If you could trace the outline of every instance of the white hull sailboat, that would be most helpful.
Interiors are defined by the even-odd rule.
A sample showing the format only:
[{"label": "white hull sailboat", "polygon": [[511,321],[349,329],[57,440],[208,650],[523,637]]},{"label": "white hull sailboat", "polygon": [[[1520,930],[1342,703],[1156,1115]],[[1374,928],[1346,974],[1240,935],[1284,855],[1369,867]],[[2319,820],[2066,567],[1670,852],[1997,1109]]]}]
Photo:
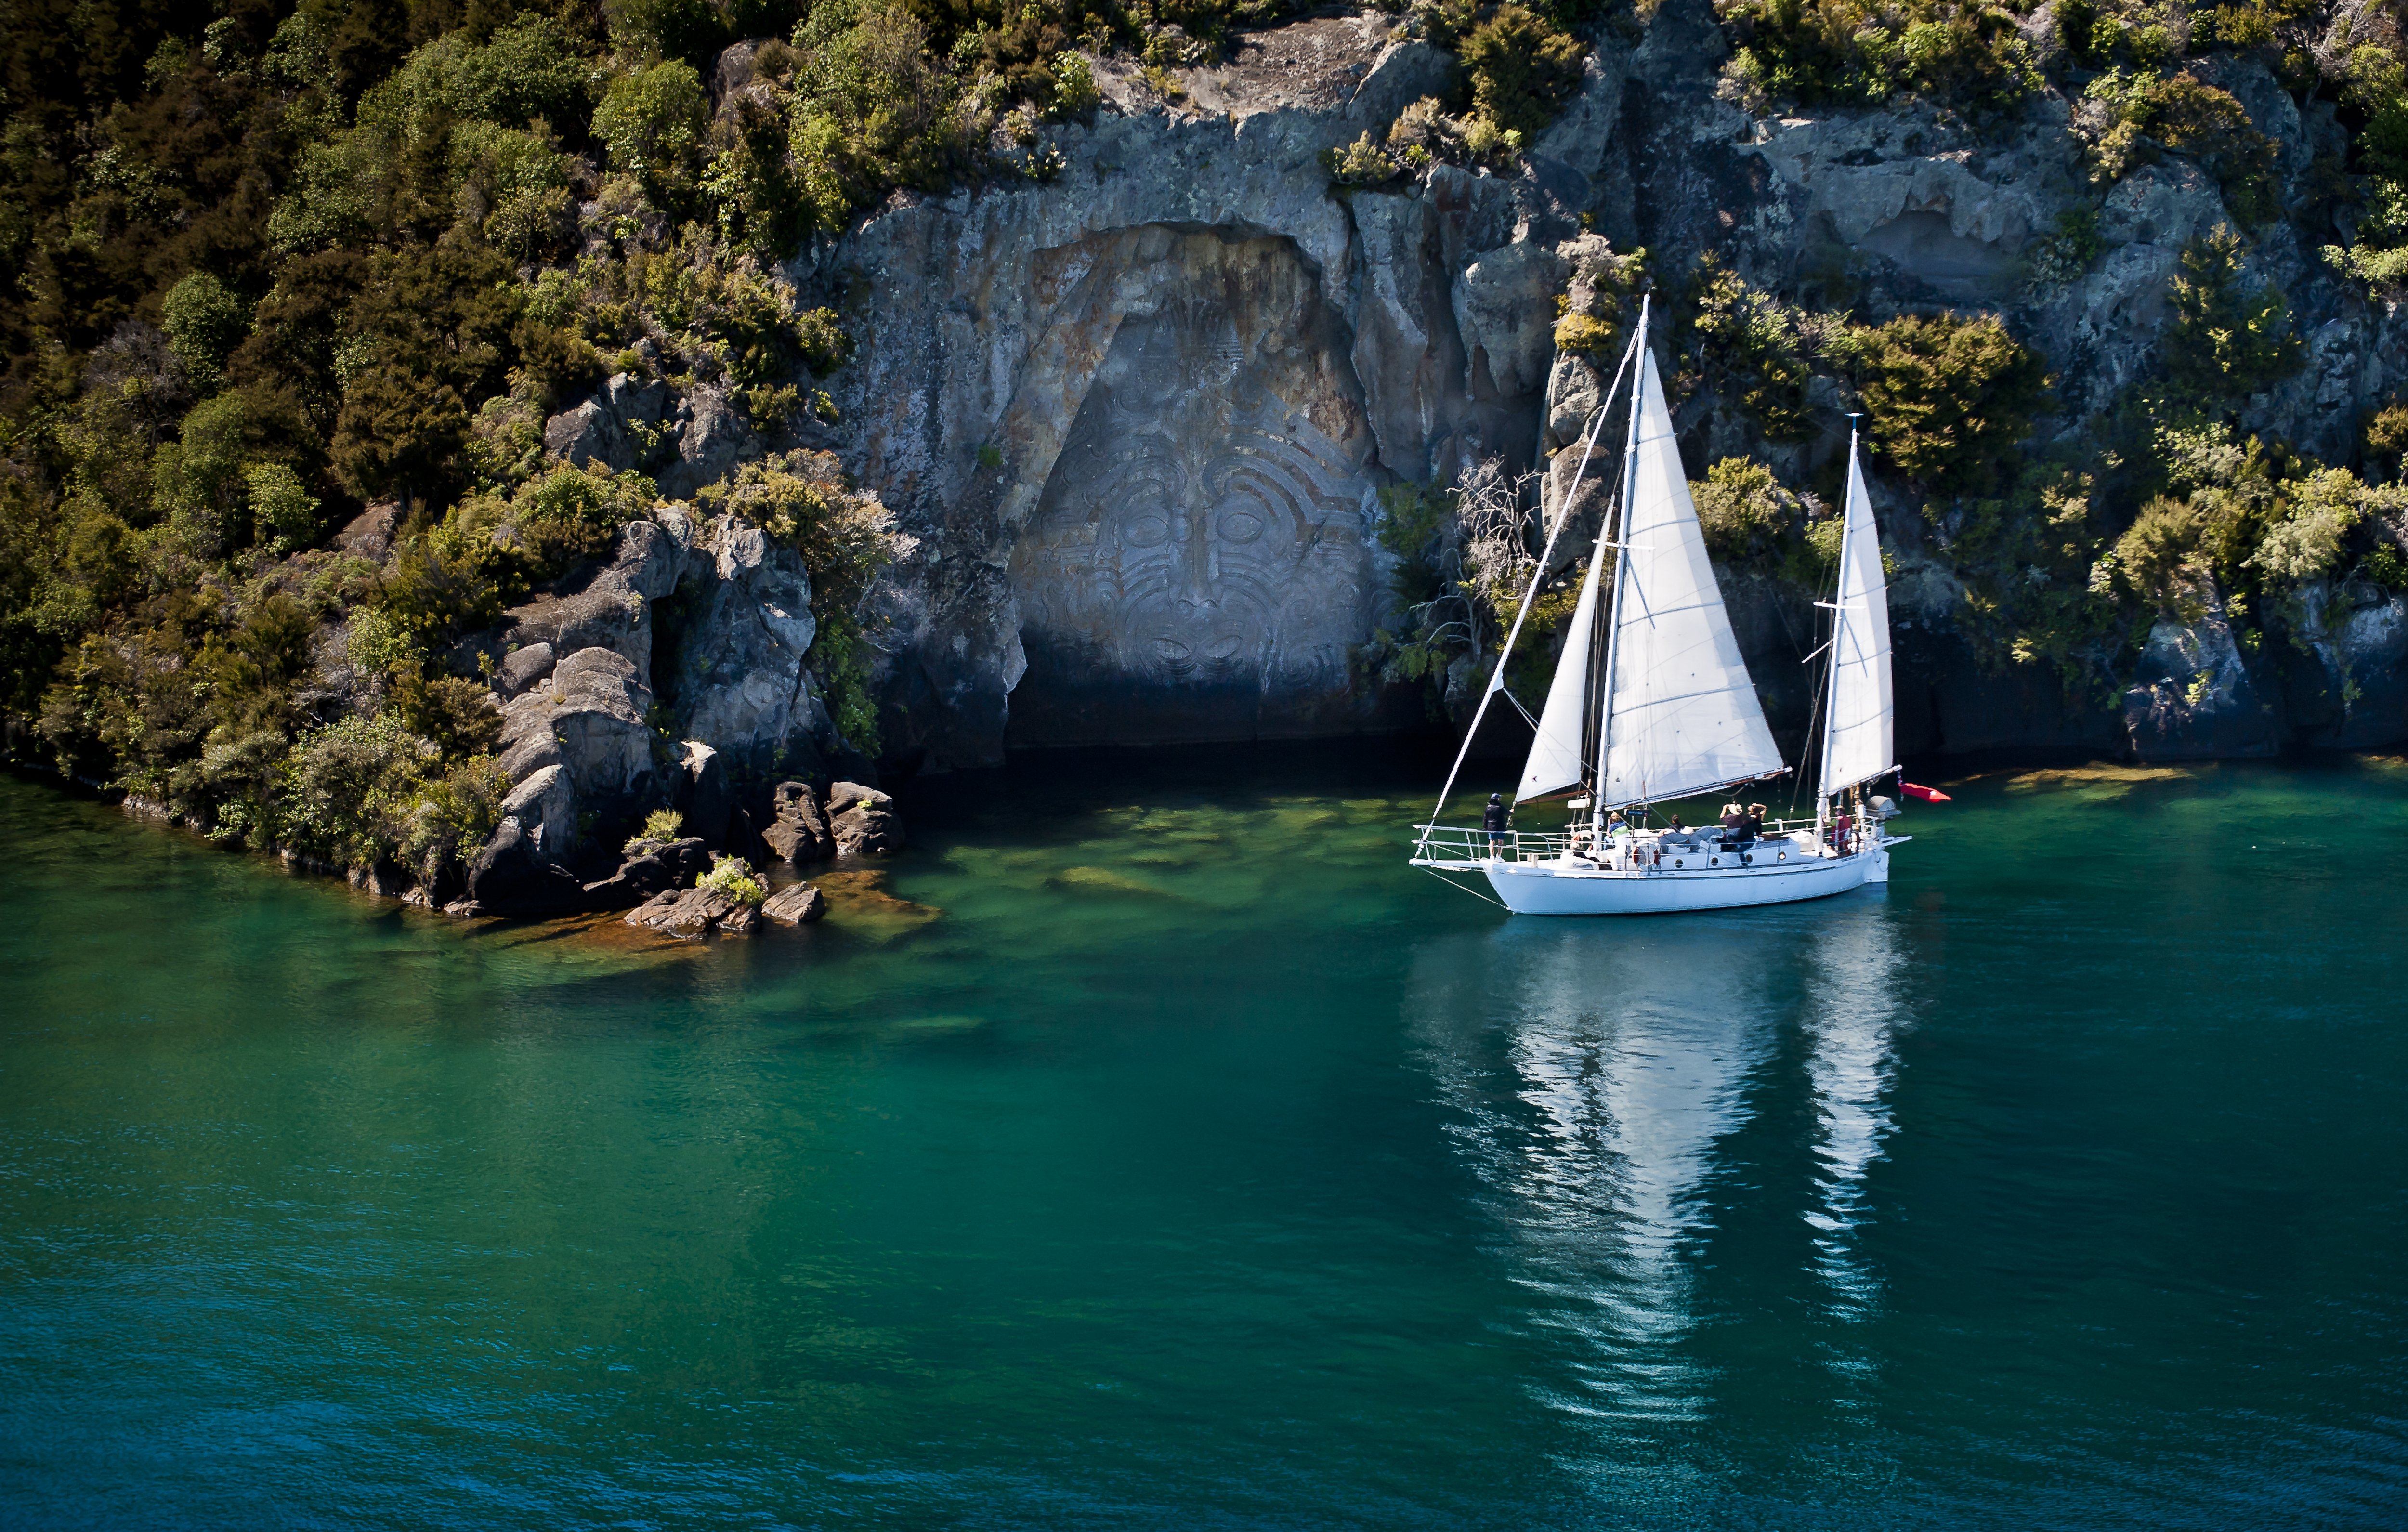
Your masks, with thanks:
[{"label": "white hull sailboat", "polygon": [[[1736,830],[1650,825],[1652,806],[1764,781],[1786,773],[1729,623],[1690,495],[1648,340],[1648,309],[1643,306],[1636,336],[1587,435],[1577,486],[1627,372],[1633,391],[1619,495],[1598,539],[1514,798],[1515,807],[1568,796],[1576,817],[1562,832],[1493,831],[1437,824],[1532,605],[1571,503],[1569,494],[1429,824],[1422,825],[1411,863],[1444,875],[1480,873],[1506,909],[1528,914],[1633,914],[1727,909],[1822,897],[1887,880],[1893,804],[1867,790],[1896,772],[1885,582],[1875,525],[1853,440],[1827,678],[1818,712],[1819,788],[1813,819]],[[1611,558],[1612,592],[1601,593],[1599,573]]]}]

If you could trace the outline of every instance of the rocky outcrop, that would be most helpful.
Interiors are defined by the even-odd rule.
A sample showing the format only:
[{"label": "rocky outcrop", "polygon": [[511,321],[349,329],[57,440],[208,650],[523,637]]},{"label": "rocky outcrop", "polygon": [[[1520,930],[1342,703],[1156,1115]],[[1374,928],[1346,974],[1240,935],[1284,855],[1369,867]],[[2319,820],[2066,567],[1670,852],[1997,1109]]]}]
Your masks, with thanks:
[{"label": "rocky outcrop", "polygon": [[838,852],[854,856],[889,856],[903,849],[904,839],[901,820],[893,810],[893,800],[884,793],[852,782],[835,782],[827,798],[828,824]]},{"label": "rocky outcrop", "polygon": [[681,892],[665,892],[627,913],[625,923],[682,940],[696,940],[714,934],[747,935],[756,929],[760,919],[757,908],[719,888],[696,887]]},{"label": "rocky outcrop", "polygon": [[[799,556],[737,516],[706,519],[672,504],[623,530],[613,560],[587,568],[507,614],[504,623],[462,646],[483,658],[503,719],[499,764],[514,783],[483,881],[495,896],[471,892],[471,901],[487,909],[553,913],[574,904],[557,880],[536,875],[552,867],[607,874],[585,838],[615,845],[651,808],[675,807],[702,841],[750,848],[750,831],[777,823],[773,813],[738,826],[743,784],[779,771],[812,772],[850,756],[821,700],[807,660],[817,628]],[[803,844],[812,856],[833,852],[823,822]]]},{"label": "rocky outcrop", "polygon": [[771,922],[789,926],[814,923],[824,918],[827,909],[827,900],[820,889],[809,883],[796,883],[777,891],[760,908],[761,916]]},{"label": "rocky outcrop", "polygon": [[773,859],[795,866],[821,861],[834,854],[838,845],[810,783],[789,780],[775,785],[769,795],[769,821],[759,836]]}]

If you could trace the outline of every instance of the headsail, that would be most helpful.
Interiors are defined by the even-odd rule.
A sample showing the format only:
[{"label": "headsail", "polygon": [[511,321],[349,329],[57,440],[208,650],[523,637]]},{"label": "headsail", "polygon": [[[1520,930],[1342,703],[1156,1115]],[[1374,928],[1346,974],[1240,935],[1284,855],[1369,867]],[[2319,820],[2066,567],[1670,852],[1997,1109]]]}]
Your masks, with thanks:
[{"label": "headsail", "polygon": [[1584,784],[1589,775],[1594,720],[1588,709],[1595,695],[1593,656],[1598,628],[1599,573],[1605,551],[1601,535],[1598,549],[1593,553],[1575,610],[1566,631],[1562,650],[1515,797],[1522,802]]},{"label": "headsail", "polygon": [[1828,723],[1824,741],[1820,791],[1826,796],[1885,773],[1894,766],[1892,657],[1885,589],[1878,533],[1852,437],[1850,472],[1844,507],[1828,702]]},{"label": "headsail", "polygon": [[1611,694],[1599,798],[1605,805],[1659,801],[1784,769],[1729,623],[1692,502],[1652,352],[1641,350],[1613,624]]}]

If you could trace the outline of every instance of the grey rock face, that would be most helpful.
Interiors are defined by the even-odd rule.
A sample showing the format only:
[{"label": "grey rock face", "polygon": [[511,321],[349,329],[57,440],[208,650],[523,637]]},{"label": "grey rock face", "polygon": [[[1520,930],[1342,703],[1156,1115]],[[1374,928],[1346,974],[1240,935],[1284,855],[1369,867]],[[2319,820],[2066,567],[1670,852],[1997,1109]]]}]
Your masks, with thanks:
[{"label": "grey rock face", "polygon": [[2276,754],[2283,743],[2272,707],[2261,697],[2224,613],[2215,609],[2188,626],[2163,620],[2155,625],[2140,660],[2135,683],[2124,695],[2130,753],[2139,760],[2154,762]]},{"label": "grey rock face", "polygon": [[686,740],[681,746],[681,780],[678,785],[678,804],[689,833],[712,845],[724,845],[737,795],[723,755],[699,740]]},{"label": "grey rock face", "polygon": [[[1121,61],[1097,66],[1107,104],[1091,123],[1047,130],[1068,165],[1056,180],[896,197],[854,231],[797,253],[783,273],[807,294],[847,292],[855,359],[833,377],[845,467],[895,508],[918,545],[872,592],[873,667],[889,755],[924,770],[995,763],[1007,743],[1134,742],[1334,733],[1405,721],[1346,675],[1345,656],[1387,620],[1389,562],[1375,541],[1377,491],[1402,480],[1449,480],[1474,459],[1547,469],[1551,509],[1570,489],[1578,435],[1611,370],[1552,352],[1555,296],[1604,251],[1650,250],[1658,277],[1676,277],[1709,251],[1756,285],[1888,313],[1987,308],[2047,353],[2070,429],[2155,365],[2169,279],[2185,242],[2229,218],[2217,185],[2177,153],[2110,189],[2089,268],[2067,271],[2051,243],[2062,215],[2091,199],[2063,103],[1982,130],[1916,108],[1751,116],[1716,93],[1727,45],[1708,6],[1674,0],[1634,40],[1609,34],[1577,93],[1509,175],[1441,165],[1377,189],[1333,189],[1320,155],[1449,87],[1452,63],[1372,14],[1320,17],[1247,36],[1228,66],[1181,72],[1186,102],[1168,107]],[[838,762],[838,740],[804,663],[817,630],[800,562],[747,526],[667,508],[585,585],[515,614],[521,643],[618,652],[656,690],[678,737],[710,746],[733,780],[815,776]],[[1961,590],[1922,519],[1874,491],[1899,561],[1899,747],[1910,752],[2033,745],[2161,751],[2258,749],[2246,709],[2324,738],[2395,738],[2408,721],[2342,648],[2382,653],[2393,628],[2369,607],[2335,614],[2309,671],[2227,676],[2191,700],[2212,637],[2160,636],[2123,709],[2071,703],[2053,681],[1983,667],[1956,630]],[[2284,283],[2311,354],[2303,373],[2251,404],[2247,427],[2330,457],[2346,452],[2358,420],[2408,373],[2408,310],[2375,312],[2346,294],[2286,228],[2254,246],[2246,279]],[[669,392],[622,376],[549,424],[547,445],[571,459],[645,466],[671,496],[693,494],[763,448],[718,380]],[[2334,149],[2329,107],[2299,109],[2259,63],[2200,63],[2244,102],[2294,169]],[[1797,672],[1799,615],[1770,591],[1732,596],[1758,678]],[[1690,472],[1755,441],[1713,398],[1672,401]],[[1801,484],[1845,444],[1834,396],[1824,438],[1767,453],[1785,482]],[[723,113],[759,87],[750,44],[724,55],[712,84]],[[547,732],[514,726],[509,765],[533,771],[565,758]],[[1803,689],[1773,682],[1776,729],[1803,732]],[[2300,702],[2330,692],[2330,717]]]},{"label": "grey rock face", "polygon": [[548,454],[580,466],[597,462],[615,470],[633,466],[635,453],[618,419],[604,402],[591,398],[547,420],[543,442]]},{"label": "grey rock face", "polygon": [[576,838],[576,803],[574,788],[565,766],[553,764],[537,770],[516,785],[501,805],[504,816],[516,820],[524,831],[538,861],[549,863],[563,861],[573,848]]},{"label": "grey rock face", "polygon": [[505,702],[519,695],[551,675],[555,662],[555,651],[549,642],[539,640],[509,651],[496,668],[494,688],[498,700]]},{"label": "grey rock face", "polygon": [[1378,580],[1362,535],[1372,446],[1351,379],[1332,368],[1342,337],[1290,244],[1153,232],[1100,257],[1094,283],[1118,261],[1163,268],[1177,301],[1121,318],[1009,564],[1029,671],[1015,693],[1011,737],[1030,745],[1229,737],[1343,729],[1358,714],[1345,658],[1375,615]]},{"label": "grey rock face", "polygon": [[682,498],[724,478],[744,460],[760,456],[761,448],[751,429],[728,399],[724,389],[707,386],[686,396],[677,435],[675,459],[661,469],[656,477],[663,494]]}]

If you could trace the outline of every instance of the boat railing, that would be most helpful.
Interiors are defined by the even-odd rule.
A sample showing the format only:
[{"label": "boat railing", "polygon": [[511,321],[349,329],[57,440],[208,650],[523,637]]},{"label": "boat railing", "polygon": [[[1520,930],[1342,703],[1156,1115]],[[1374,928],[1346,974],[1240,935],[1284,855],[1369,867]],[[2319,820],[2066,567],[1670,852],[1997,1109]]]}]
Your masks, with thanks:
[{"label": "boat railing", "polygon": [[[1556,862],[1572,853],[1588,859],[1593,839],[1586,828],[1542,832],[1508,830],[1492,832],[1473,826],[1424,824],[1415,826],[1418,838],[1412,861],[1417,865],[1468,866],[1498,860],[1512,862]],[[1626,862],[1608,841],[1607,864],[1625,870],[1657,865],[1661,858],[1678,854],[1684,838],[1693,838],[1698,852],[1724,849],[1720,825],[1685,826],[1677,832],[1663,827],[1641,831]],[[1817,844],[1816,822],[1810,819],[1767,821],[1757,845],[1796,838],[1810,846]],[[1855,846],[1832,846],[1827,834],[1819,842],[1825,854],[1847,854]],[[1669,849],[1663,844],[1668,838],[1675,843]]]}]

